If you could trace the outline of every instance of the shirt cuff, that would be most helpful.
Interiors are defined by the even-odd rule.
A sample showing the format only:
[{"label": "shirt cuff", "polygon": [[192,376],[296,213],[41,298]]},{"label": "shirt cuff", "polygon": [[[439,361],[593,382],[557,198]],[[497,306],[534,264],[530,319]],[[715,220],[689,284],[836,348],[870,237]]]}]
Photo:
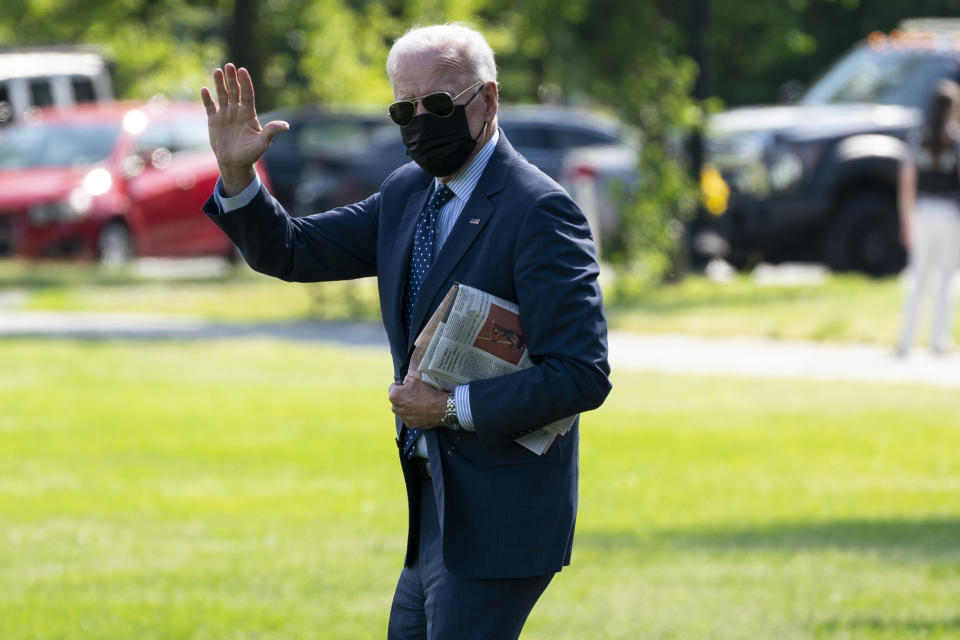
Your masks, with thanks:
[{"label": "shirt cuff", "polygon": [[254,171],[255,175],[254,180],[240,193],[234,196],[227,196],[223,193],[222,178],[218,178],[214,192],[214,197],[221,214],[232,212],[247,205],[252,201],[259,191],[262,185],[259,175]]},{"label": "shirt cuff", "polygon": [[454,390],[454,398],[456,409],[457,418],[460,428],[470,431],[475,431],[470,406],[470,400],[469,385],[457,385]]}]

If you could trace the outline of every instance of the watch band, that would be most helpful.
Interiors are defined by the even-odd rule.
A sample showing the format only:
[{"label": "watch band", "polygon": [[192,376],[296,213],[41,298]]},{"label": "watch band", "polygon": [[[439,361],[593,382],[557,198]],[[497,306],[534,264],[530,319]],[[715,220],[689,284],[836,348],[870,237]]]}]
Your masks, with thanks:
[{"label": "watch band", "polygon": [[450,393],[447,398],[446,404],[446,408],[443,420],[444,425],[450,428],[459,428],[460,426],[456,411],[455,393]]}]

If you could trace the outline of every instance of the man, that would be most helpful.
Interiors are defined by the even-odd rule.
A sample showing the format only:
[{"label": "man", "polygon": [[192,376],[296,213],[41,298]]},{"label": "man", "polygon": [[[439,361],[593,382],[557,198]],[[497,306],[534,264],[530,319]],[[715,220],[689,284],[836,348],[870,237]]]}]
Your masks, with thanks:
[{"label": "man", "polygon": [[[208,114],[211,144],[219,161],[222,179],[204,211],[232,238],[253,269],[290,281],[319,281],[377,275],[383,319],[393,358],[395,382],[389,388],[410,515],[407,552],[390,614],[389,639],[517,639],[528,614],[554,574],[569,562],[576,514],[579,434],[577,424],[539,457],[513,440],[558,419],[600,406],[609,391],[605,320],[593,245],[586,218],[564,190],[517,154],[497,126],[498,90],[493,52],[479,33],[459,24],[413,29],[394,43],[386,65],[396,100],[389,110],[414,161],[399,168],[384,181],[380,192],[359,203],[300,219],[291,218],[260,184],[252,165],[287,123],[273,121],[262,128],[256,118],[250,74],[229,64],[214,71],[216,102],[205,87],[200,92]],[[463,385],[448,395],[427,385],[407,371],[415,337],[453,283],[463,283],[517,303],[533,366],[518,373]]]}]

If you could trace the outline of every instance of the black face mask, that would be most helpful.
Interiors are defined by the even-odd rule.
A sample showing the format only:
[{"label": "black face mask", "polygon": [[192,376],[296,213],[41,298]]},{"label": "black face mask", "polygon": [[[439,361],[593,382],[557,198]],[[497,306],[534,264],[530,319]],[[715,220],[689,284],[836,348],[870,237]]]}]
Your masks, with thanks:
[{"label": "black face mask", "polygon": [[422,168],[435,177],[447,177],[460,170],[476,147],[477,140],[485,129],[486,123],[477,138],[471,137],[464,105],[457,105],[450,117],[440,117],[430,113],[425,113],[415,116],[408,126],[401,128],[401,135],[409,156]]}]

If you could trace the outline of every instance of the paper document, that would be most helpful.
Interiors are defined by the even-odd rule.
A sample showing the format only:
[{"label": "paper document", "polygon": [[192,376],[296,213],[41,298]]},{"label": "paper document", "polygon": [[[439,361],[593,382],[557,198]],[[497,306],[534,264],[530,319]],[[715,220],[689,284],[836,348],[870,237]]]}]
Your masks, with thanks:
[{"label": "paper document", "polygon": [[[469,286],[454,283],[416,340],[410,367],[419,371],[424,382],[448,391],[461,384],[509,374],[532,366],[519,316],[519,308],[516,304]],[[565,434],[575,421],[576,415],[556,421],[515,441],[538,455],[545,453],[557,436]]]}]

